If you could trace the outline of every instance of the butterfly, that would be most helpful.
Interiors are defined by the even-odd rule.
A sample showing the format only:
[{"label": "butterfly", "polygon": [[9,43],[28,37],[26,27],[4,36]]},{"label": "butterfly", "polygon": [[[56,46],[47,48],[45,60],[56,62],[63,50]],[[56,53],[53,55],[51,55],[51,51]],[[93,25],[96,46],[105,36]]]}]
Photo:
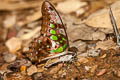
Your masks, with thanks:
[{"label": "butterfly", "polygon": [[113,28],[115,35],[117,39],[117,44],[120,48],[120,37],[119,30],[118,30],[116,22],[112,12],[112,10],[110,6],[110,10],[109,14],[110,18]]},{"label": "butterfly", "polygon": [[46,0],[46,1],[43,2],[42,7],[42,11],[41,9],[42,15],[42,25],[41,29],[40,33],[41,32],[40,36],[36,38],[32,41],[30,46],[29,49],[29,50],[26,54],[26,55],[31,61],[35,63],[39,63],[43,61],[47,61],[55,58],[59,58],[59,59],[52,63],[44,65],[46,66],[44,67],[49,67],[57,63],[62,62],[73,61],[73,60],[76,55],[76,51],[69,51],[69,43],[67,33],[61,18],[59,14],[51,3]]}]

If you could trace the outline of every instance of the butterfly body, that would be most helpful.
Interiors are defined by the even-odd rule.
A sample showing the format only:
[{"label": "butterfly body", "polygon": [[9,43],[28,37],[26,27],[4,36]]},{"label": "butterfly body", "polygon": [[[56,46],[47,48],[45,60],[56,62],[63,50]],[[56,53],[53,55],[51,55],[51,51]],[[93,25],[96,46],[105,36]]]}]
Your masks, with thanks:
[{"label": "butterfly body", "polygon": [[40,32],[41,32],[40,36],[33,41],[30,46],[28,53],[26,55],[30,60],[34,62],[38,62],[38,63],[42,61],[47,60],[58,57],[62,56],[59,60],[55,62],[68,61],[72,58],[74,57],[70,54],[68,54],[69,43],[68,40],[67,34],[65,28],[61,19],[58,13],[55,8],[54,8],[50,2],[46,1],[45,1],[42,6],[42,27]]}]

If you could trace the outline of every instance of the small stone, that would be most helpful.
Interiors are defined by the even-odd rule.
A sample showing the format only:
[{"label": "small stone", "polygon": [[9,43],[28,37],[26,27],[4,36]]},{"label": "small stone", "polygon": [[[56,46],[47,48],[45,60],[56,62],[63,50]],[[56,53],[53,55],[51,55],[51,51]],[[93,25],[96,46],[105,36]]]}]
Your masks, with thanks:
[{"label": "small stone", "polygon": [[80,9],[76,11],[76,15],[79,16],[85,13],[86,10],[83,8]]},{"label": "small stone", "polygon": [[78,50],[80,52],[81,52],[85,51],[87,46],[86,42],[78,41],[75,42],[70,44],[71,46],[75,46]]},{"label": "small stone", "polygon": [[9,65],[6,67],[12,71],[20,71],[21,66],[25,66],[28,67],[32,65],[32,64],[29,60],[25,59],[21,59],[17,60],[9,64]]},{"label": "small stone", "polygon": [[5,80],[32,80],[30,76],[23,75],[22,73],[18,72],[10,72],[6,74],[6,76]]},{"label": "small stone", "polygon": [[50,71],[50,74],[54,74],[58,72],[61,68],[63,65],[64,64],[58,64],[58,66],[54,68]]},{"label": "small stone", "polygon": [[0,31],[0,41],[5,41],[7,37],[8,33],[8,30],[7,29],[3,29],[1,26]]},{"label": "small stone", "polygon": [[88,71],[92,68],[90,66],[85,66],[86,71]]},{"label": "small stone", "polygon": [[87,47],[88,48],[95,48],[96,47],[96,43],[90,43],[92,44],[88,44]]},{"label": "small stone", "polygon": [[93,67],[92,65],[90,72],[94,74],[98,66],[99,65],[94,65]]},{"label": "small stone", "polygon": [[30,23],[39,19],[41,18],[39,17],[42,17],[41,11],[39,9],[38,11],[34,13],[26,18],[27,20],[26,19],[27,23]]},{"label": "small stone", "polygon": [[16,16],[12,15],[13,16],[9,16],[4,20],[3,24],[5,28],[9,28],[14,26],[16,22]]},{"label": "small stone", "polygon": [[38,72],[34,73],[32,76],[32,80],[43,80],[44,79],[42,73]]},{"label": "small stone", "polygon": [[113,73],[114,75],[120,78],[120,70],[114,70]]},{"label": "small stone", "polygon": [[8,63],[4,63],[0,68],[1,71],[0,72],[5,72],[9,70],[7,68],[8,64]]},{"label": "small stone", "polygon": [[[57,9],[63,13],[67,14],[68,13],[74,12],[80,8],[88,4],[85,2],[81,2],[78,0],[68,0],[63,2],[62,2],[57,5]],[[67,6],[66,7],[66,5],[67,5]],[[73,9],[73,7],[74,7],[74,8]]]},{"label": "small stone", "polygon": [[111,49],[115,49],[116,47],[116,43],[114,43],[112,39],[111,39],[104,41],[100,41],[96,43],[96,49],[100,49],[98,48],[105,50]]},{"label": "small stone", "polygon": [[79,58],[84,57],[88,57],[88,53],[84,52],[86,53],[77,53],[80,55],[76,56]]},{"label": "small stone", "polygon": [[101,71],[97,74],[95,75],[100,76],[106,73],[107,70],[105,69],[101,69],[103,70],[99,70]]},{"label": "small stone", "polygon": [[100,40],[98,39],[103,40],[107,37],[106,36],[105,33],[97,31],[98,32],[95,32],[92,34],[93,40]]},{"label": "small stone", "polygon": [[25,67],[24,65],[20,67],[20,71],[23,72],[27,71],[26,70],[26,65]]},{"label": "small stone", "polygon": [[37,67],[33,65],[27,69],[27,74],[30,75],[31,75],[37,72]]},{"label": "small stone", "polygon": [[46,69],[44,68],[42,68],[46,65],[44,64],[39,64],[38,66],[37,64],[38,72],[42,72]]},{"label": "small stone", "polygon": [[21,40],[27,40],[31,38],[37,34],[37,32],[38,34],[41,28],[40,27],[36,27],[34,30],[30,31],[29,32],[22,35],[20,37]]},{"label": "small stone", "polygon": [[[109,8],[105,8],[103,9],[102,9],[89,16],[85,22],[88,26],[100,28],[105,28],[112,29],[112,26],[109,15]],[[120,7],[117,6],[120,6],[120,1],[118,0],[116,2],[111,5],[111,6],[113,13],[114,16],[117,22],[118,28],[120,28],[120,22],[119,24],[120,20],[120,14],[119,16],[120,11]]]},{"label": "small stone", "polygon": [[79,63],[87,63],[89,60],[87,58],[81,57],[82,58],[78,58]]},{"label": "small stone", "polygon": [[4,54],[3,59],[4,57],[4,61],[8,62],[12,62],[15,61],[17,56],[14,54],[6,53],[8,54]]},{"label": "small stone", "polygon": [[[99,30],[98,30],[95,32],[96,29],[88,26],[84,24],[81,24],[77,25],[71,25],[75,27],[74,28],[70,27],[72,28],[68,28],[67,33],[68,31],[68,36],[70,37],[71,41],[82,40],[103,40],[105,37],[105,33],[104,33]],[[95,35],[95,33],[96,33],[96,34]]]},{"label": "small stone", "polygon": [[8,48],[11,53],[14,53],[20,49],[21,49],[22,41],[18,38],[15,37],[11,38],[8,40],[7,41],[5,44]]},{"label": "small stone", "polygon": [[105,58],[107,55],[108,54],[104,54],[99,58]]},{"label": "small stone", "polygon": [[92,49],[88,51],[88,56],[93,57],[99,56],[100,52],[100,50],[98,49]]}]

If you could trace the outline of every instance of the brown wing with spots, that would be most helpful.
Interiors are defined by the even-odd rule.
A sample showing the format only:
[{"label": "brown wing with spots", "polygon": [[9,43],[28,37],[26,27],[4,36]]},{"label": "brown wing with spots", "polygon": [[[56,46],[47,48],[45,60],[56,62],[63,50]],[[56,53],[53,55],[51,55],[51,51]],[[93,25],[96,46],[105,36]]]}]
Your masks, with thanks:
[{"label": "brown wing with spots", "polygon": [[48,40],[52,43],[48,44],[48,45],[51,50],[49,51],[55,53],[59,53],[64,51],[68,49],[69,45],[68,39],[65,28],[61,19],[58,13],[54,7],[53,8],[52,4],[47,1],[45,1],[42,6],[42,20],[43,18],[42,25],[41,33],[44,37],[48,37]]},{"label": "brown wing with spots", "polygon": [[63,24],[61,19],[54,7],[47,1],[45,1],[42,6],[42,20],[43,18],[42,23],[41,34],[38,38],[34,39],[29,48],[29,50],[26,54],[26,55],[32,62],[36,63],[39,62],[37,63],[41,62],[41,60],[48,57],[53,56],[56,54],[58,54],[68,50],[68,46],[69,46],[67,35]]}]

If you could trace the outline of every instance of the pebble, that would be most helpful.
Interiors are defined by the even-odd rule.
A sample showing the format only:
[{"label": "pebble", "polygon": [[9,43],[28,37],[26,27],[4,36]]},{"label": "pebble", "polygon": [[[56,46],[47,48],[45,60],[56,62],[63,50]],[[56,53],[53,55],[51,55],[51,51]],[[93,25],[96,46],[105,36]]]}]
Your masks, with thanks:
[{"label": "pebble", "polygon": [[14,26],[16,22],[16,16],[15,15],[11,15],[7,17],[6,18],[3,22],[4,27],[6,28],[10,28]]},{"label": "pebble", "polygon": [[2,74],[7,71],[8,72],[7,66],[8,68],[8,63],[4,63],[0,68],[0,73],[2,73]]},{"label": "pebble", "polygon": [[98,48],[105,50],[111,49],[115,49],[116,47],[116,43],[111,39],[104,41],[100,41],[96,43],[96,49],[100,49]]},{"label": "pebble", "polygon": [[32,64],[29,60],[25,59],[20,59],[18,60],[17,60],[11,63],[7,66],[7,68],[13,71],[19,71],[21,67],[21,66],[25,66],[28,67],[32,65]]},{"label": "pebble", "polygon": [[80,52],[81,52],[85,51],[87,46],[86,42],[78,41],[75,42],[70,44],[71,46],[75,46],[78,50]]},{"label": "pebble", "polygon": [[13,54],[8,53],[4,54],[3,58],[5,62],[11,62],[15,61],[17,56],[14,54]]},{"label": "pebble", "polygon": [[38,71],[36,66],[34,65],[30,66],[27,70],[27,74],[30,75],[31,75],[37,72]]},{"label": "pebble", "polygon": [[41,76],[43,76],[42,73],[38,72],[35,72],[37,73],[32,74],[32,80],[42,80],[45,79]]},{"label": "pebble", "polygon": [[114,70],[113,73],[114,75],[120,78],[120,70]]},{"label": "pebble", "polygon": [[107,71],[107,69],[103,69],[101,70],[95,75],[100,76],[106,73]]},{"label": "pebble", "polygon": [[90,66],[85,66],[86,71],[88,71],[92,68]]},{"label": "pebble", "polygon": [[[67,0],[63,2],[62,2],[57,5],[57,10],[58,10],[63,13],[66,14],[73,12],[74,12],[80,8],[88,4],[85,2],[81,2],[78,0]],[[67,6],[66,7],[66,5],[67,5]],[[74,7],[74,8],[73,9],[73,7]]]},{"label": "pebble", "polygon": [[99,58],[103,58],[102,59],[106,57],[107,55],[108,54],[104,54]]},{"label": "pebble", "polygon": [[[84,24],[79,24],[79,25],[72,25],[72,26],[75,26],[73,28],[68,28],[67,32],[68,32],[68,35],[70,38],[71,41],[73,41],[73,42],[77,40],[103,40],[104,39],[106,35],[105,35],[105,33],[104,33],[98,29],[96,32],[95,32],[95,28],[92,27],[90,27]],[[96,33],[96,34],[95,33]]]},{"label": "pebble", "polygon": [[[100,28],[103,28],[112,29],[112,27],[109,15],[109,8],[105,8],[103,9],[98,11],[89,16],[86,20],[85,23],[86,24],[89,26]],[[119,24],[120,20],[120,14],[119,16],[120,11],[120,7],[117,6],[120,6],[120,1],[119,0],[117,1],[113,4],[111,6],[113,12],[113,16],[114,15],[116,20],[118,23],[117,22],[118,28],[120,28],[120,22]]]},{"label": "pebble", "polygon": [[30,23],[39,19],[43,16],[42,15],[40,10],[38,10],[38,11],[29,16],[28,15],[26,19],[28,20],[26,20],[28,24],[29,23]]},{"label": "pebble", "polygon": [[19,72],[10,72],[6,74],[6,76],[5,80],[32,80],[30,76],[28,76],[24,75]]},{"label": "pebble", "polygon": [[90,61],[86,58],[82,57],[80,58],[78,58],[79,63],[86,63]]},{"label": "pebble", "polygon": [[76,15],[79,16],[85,13],[86,10],[83,8],[80,9],[76,11]]},{"label": "pebble", "polygon": [[78,57],[77,55],[78,58],[84,57],[88,57],[88,53],[84,52],[86,53],[78,53]]},{"label": "pebble", "polygon": [[38,32],[39,34],[39,32],[41,28],[42,27],[37,27],[33,30],[29,31],[29,32],[22,35],[20,37],[21,40],[27,40],[31,38],[37,34]]},{"label": "pebble", "polygon": [[94,65],[93,67],[92,65],[90,72],[94,74],[98,66],[99,65]]},{"label": "pebble", "polygon": [[96,47],[96,43],[90,43],[92,44],[88,44],[87,47],[88,48],[95,48]]},{"label": "pebble", "polygon": [[106,36],[105,33],[97,31],[97,32],[92,33],[93,40],[100,40],[98,39],[103,40],[107,37]]},{"label": "pebble", "polygon": [[96,57],[100,55],[100,50],[98,49],[92,49],[88,51],[88,56],[92,57]]},{"label": "pebble", "polygon": [[56,73],[62,68],[63,64],[58,64],[58,66],[54,68],[50,71],[50,74],[55,74]]},{"label": "pebble", "polygon": [[7,37],[8,33],[7,29],[2,29],[2,26],[0,29],[0,35],[1,33],[0,38],[1,41],[5,41]]},{"label": "pebble", "polygon": [[13,37],[8,40],[7,41],[5,44],[8,48],[11,53],[15,53],[17,51],[21,49],[22,42],[19,38]]}]

